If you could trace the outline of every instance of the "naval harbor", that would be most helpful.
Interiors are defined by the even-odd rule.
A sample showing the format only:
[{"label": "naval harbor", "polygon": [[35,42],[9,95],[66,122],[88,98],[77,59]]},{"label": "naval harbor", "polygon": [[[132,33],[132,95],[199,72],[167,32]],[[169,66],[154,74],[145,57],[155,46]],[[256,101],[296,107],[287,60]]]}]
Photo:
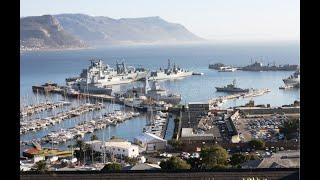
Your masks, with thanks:
[{"label": "naval harbor", "polygon": [[[273,158],[278,155],[278,151],[289,157],[287,150],[298,150],[299,144],[299,132],[290,141],[279,131],[285,122],[300,120],[300,107],[298,99],[282,106],[272,106],[268,104],[255,104],[253,98],[264,96],[273,91],[268,87],[256,88],[246,87],[238,83],[237,79],[231,79],[226,85],[210,87],[212,92],[223,93],[219,96],[212,97],[200,102],[185,101],[183,96],[178,92],[172,92],[162,86],[164,81],[172,81],[176,83],[192,76],[205,77],[205,72],[189,70],[169,60],[166,68],[151,70],[141,67],[128,66],[124,61],[117,61],[115,69],[99,59],[89,60],[88,68],[81,70],[78,77],[66,77],[64,85],[53,82],[32,86],[34,98],[31,103],[27,103],[28,96],[21,99],[20,121],[21,151],[23,158],[21,166],[23,170],[31,170],[33,164],[41,160],[47,160],[53,170],[65,170],[69,169],[86,170],[95,170],[103,168],[105,164],[112,162],[120,163],[125,167],[129,166],[128,158],[134,159],[141,164],[148,164],[154,168],[159,168],[160,161],[177,155],[183,159],[196,158],[205,144],[219,144],[231,154],[235,151],[256,154],[260,159]],[[275,80],[284,82],[278,89],[284,90],[300,88],[300,71],[298,65],[269,66],[256,62],[251,65],[240,67],[218,63],[209,65],[209,70],[227,74],[239,71],[251,71],[255,73],[262,71],[289,71],[294,73],[287,78]],[[122,138],[110,133],[110,129],[119,127],[125,123],[139,119],[139,117],[144,117],[146,121],[138,136],[127,138]],[[248,143],[255,139],[262,139],[267,147],[261,151],[250,149]],[[74,146],[81,141],[89,147],[90,155],[78,156],[83,147]],[[241,99],[244,104],[230,107],[228,103]],[[69,165],[60,168],[56,165],[64,162]],[[127,84],[127,88],[114,88],[123,84]],[[292,161],[290,167],[300,166]],[[177,149],[177,141],[180,145]],[[95,134],[100,134],[99,138]]]}]

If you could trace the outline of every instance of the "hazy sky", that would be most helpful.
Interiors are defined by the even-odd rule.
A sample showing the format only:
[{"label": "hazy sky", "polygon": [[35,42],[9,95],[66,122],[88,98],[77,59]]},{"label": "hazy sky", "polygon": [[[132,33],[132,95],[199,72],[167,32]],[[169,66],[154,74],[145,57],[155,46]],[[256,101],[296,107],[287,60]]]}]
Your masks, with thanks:
[{"label": "hazy sky", "polygon": [[107,16],[113,18],[131,18],[136,17],[159,16],[168,21],[182,24],[189,30],[199,36],[207,39],[218,40],[226,40],[243,41],[241,40],[255,41],[268,40],[266,41],[285,40],[300,40],[300,4],[299,0],[20,0],[20,9],[21,17],[28,16],[36,16],[46,14],[75,13],[82,13],[95,16]]}]

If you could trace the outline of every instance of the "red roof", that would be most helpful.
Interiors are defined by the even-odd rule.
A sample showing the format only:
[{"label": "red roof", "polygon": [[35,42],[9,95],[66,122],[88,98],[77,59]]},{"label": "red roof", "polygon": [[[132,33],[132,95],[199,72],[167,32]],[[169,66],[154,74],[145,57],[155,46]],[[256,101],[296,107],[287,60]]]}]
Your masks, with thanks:
[{"label": "red roof", "polygon": [[39,152],[39,150],[35,148],[31,148],[27,150],[24,152],[30,154],[35,154]]}]

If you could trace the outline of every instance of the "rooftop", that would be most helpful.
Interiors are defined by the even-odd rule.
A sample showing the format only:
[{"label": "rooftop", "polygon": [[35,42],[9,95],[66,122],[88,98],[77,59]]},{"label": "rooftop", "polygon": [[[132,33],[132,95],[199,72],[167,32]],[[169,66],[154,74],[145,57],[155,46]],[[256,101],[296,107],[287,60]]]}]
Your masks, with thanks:
[{"label": "rooftop", "polygon": [[142,141],[148,142],[155,139],[161,141],[166,142],[166,140],[159,137],[153,134],[149,133],[144,133],[140,135],[135,138]]},{"label": "rooftop", "polygon": [[181,137],[194,137],[198,136],[196,137],[207,136],[213,136],[213,134],[194,134],[193,132],[193,128],[182,128],[181,135]]}]

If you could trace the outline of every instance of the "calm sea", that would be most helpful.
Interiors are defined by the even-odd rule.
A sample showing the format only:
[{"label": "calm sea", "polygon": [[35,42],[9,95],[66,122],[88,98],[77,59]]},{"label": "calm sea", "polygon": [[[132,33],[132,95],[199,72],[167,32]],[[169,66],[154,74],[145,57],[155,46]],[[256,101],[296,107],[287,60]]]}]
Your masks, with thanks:
[{"label": "calm sea", "polygon": [[[21,100],[25,103],[32,103],[36,101],[36,97],[31,90],[31,86],[37,84],[39,85],[49,81],[64,85],[65,78],[69,77],[78,76],[82,69],[86,68],[89,64],[89,59],[94,58],[100,58],[107,64],[114,66],[117,60],[120,61],[124,60],[128,65],[141,66],[153,70],[166,67],[168,58],[169,59],[181,67],[198,72],[203,72],[204,76],[192,76],[179,80],[172,80],[159,82],[161,86],[171,92],[180,93],[182,96],[182,103],[186,103],[196,101],[206,101],[210,98],[225,95],[224,93],[218,93],[214,90],[216,86],[223,86],[231,82],[236,79],[238,86],[244,88],[267,88],[272,89],[270,93],[263,96],[252,98],[257,104],[270,104],[276,106],[293,103],[293,100],[300,100],[300,91],[295,89],[289,90],[280,90],[279,87],[283,84],[282,79],[287,77],[294,72],[248,72],[238,71],[230,73],[216,72],[218,71],[208,69],[209,63],[215,63],[219,62],[231,65],[240,66],[250,64],[252,59],[261,59],[264,64],[270,63],[281,64],[299,64],[300,60],[299,44],[269,44],[265,45],[261,44],[211,45],[206,45],[152,46],[110,47],[94,49],[62,51],[36,52],[32,52],[22,53],[20,63],[20,92]],[[131,140],[141,132],[146,122],[146,116],[127,121],[126,122],[110,129],[110,134],[108,129],[102,131],[96,132],[100,137],[105,133],[105,137],[116,135]],[[78,120],[68,120],[61,124],[36,133],[31,133],[21,136],[21,140],[27,140],[40,137],[52,130],[57,130],[60,128],[68,128],[79,122]],[[223,105],[227,107],[238,105],[242,105],[251,99],[245,99],[243,100],[232,100]],[[114,87],[118,90],[138,85],[138,83]],[[43,100],[46,98],[39,95],[38,99]],[[54,99],[57,100],[63,98],[55,96]],[[124,108],[120,106],[117,108]]]}]

